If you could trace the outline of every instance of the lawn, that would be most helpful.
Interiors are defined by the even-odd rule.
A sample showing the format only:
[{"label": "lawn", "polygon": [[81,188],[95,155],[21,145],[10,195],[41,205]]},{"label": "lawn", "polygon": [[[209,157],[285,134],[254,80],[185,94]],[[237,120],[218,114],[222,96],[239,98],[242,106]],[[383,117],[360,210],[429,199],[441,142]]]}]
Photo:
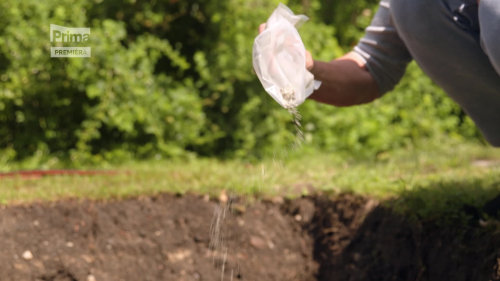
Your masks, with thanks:
[{"label": "lawn", "polygon": [[360,159],[333,153],[294,153],[261,161],[223,160],[197,158],[186,160],[166,160],[126,163],[106,168],[116,173],[90,176],[56,176],[36,178],[9,177],[0,179],[0,203],[5,204],[14,204],[45,200],[55,200],[67,198],[80,198],[107,199],[163,193],[187,193],[208,194],[216,198],[223,191],[232,194],[261,198],[268,198],[276,196],[294,197],[317,192],[333,193],[348,192],[369,196],[378,199],[394,199],[403,200],[406,206],[417,208],[419,212],[430,212],[425,206],[432,205],[434,210],[447,207],[451,201],[458,206],[466,203],[477,207],[500,192],[500,150],[482,145],[461,143],[452,145],[421,145],[422,148],[402,149],[380,154],[370,159]]}]

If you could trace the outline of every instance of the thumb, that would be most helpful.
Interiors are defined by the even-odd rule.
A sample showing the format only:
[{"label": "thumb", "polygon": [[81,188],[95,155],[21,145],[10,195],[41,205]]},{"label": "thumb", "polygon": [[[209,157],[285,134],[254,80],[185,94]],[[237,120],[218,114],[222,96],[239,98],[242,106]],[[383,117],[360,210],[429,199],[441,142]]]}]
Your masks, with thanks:
[{"label": "thumb", "polygon": [[266,23],[262,23],[261,25],[260,23],[259,30],[259,34],[263,32],[264,31],[266,27]]},{"label": "thumb", "polygon": [[314,61],[310,52],[306,50],[306,65],[305,65],[307,70],[311,71],[314,65]]}]

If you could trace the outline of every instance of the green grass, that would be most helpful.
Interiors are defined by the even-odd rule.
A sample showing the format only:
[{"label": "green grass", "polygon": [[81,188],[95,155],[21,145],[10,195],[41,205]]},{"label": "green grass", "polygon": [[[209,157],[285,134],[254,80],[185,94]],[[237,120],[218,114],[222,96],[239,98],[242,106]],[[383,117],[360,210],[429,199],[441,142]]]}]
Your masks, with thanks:
[{"label": "green grass", "polygon": [[500,149],[471,144],[458,144],[454,145],[428,146],[426,148],[398,150],[381,154],[373,159],[355,159],[331,153],[305,153],[255,162],[247,162],[239,160],[223,161],[212,159],[201,159],[162,161],[151,161],[125,164],[109,168],[118,172],[113,175],[79,176],[57,176],[34,179],[10,178],[0,179],[0,204],[14,204],[45,200],[56,200],[68,198],[110,199],[167,192],[172,193],[184,193],[189,192],[218,196],[223,190],[240,195],[262,198],[277,196],[287,196],[292,197],[319,191],[327,193],[353,192],[383,200],[387,199],[422,216],[430,217],[465,204],[479,206],[500,192]]}]

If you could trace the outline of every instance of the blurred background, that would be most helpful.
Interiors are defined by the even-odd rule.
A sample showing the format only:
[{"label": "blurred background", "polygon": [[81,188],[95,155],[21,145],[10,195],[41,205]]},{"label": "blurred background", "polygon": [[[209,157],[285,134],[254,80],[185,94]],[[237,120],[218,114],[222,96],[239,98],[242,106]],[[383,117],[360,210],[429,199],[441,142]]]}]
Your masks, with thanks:
[{"label": "blurred background", "polygon": [[[13,163],[25,163],[25,167],[98,165],[102,163],[117,163],[135,159],[201,157],[260,159],[271,157],[294,141],[295,133],[291,115],[266,94],[254,73],[251,60],[252,46],[259,24],[265,21],[280,1],[246,0],[211,0],[189,1],[167,0],[146,1],[84,0],[2,0],[0,4],[0,166],[9,171]],[[357,157],[376,157],[395,149],[418,147],[419,143],[465,142],[479,144],[484,143],[471,120],[437,87],[412,63],[405,77],[395,90],[372,104],[349,108],[337,108],[308,101],[299,108],[306,140],[301,151],[343,153]],[[299,31],[306,46],[317,60],[331,60],[350,50],[357,42],[377,8],[377,0],[292,0],[283,2],[295,12],[308,15],[310,19]],[[91,58],[50,58],[49,24],[73,27],[91,27]]]}]

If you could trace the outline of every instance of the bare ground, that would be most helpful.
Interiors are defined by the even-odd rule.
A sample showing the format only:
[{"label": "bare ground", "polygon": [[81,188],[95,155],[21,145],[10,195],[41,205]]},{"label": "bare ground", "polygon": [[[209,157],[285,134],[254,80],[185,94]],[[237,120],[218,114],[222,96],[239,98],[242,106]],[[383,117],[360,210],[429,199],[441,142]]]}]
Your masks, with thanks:
[{"label": "bare ground", "polygon": [[219,203],[200,196],[189,195],[183,196],[164,195],[106,202],[83,200],[75,200],[4,207],[0,211],[0,280],[68,280],[89,281],[140,280],[207,280],[296,281],[331,280],[351,281],[362,280],[472,280],[476,281],[500,280],[500,235],[495,229],[472,223],[466,226],[440,225],[431,222],[411,221],[370,199],[345,194],[330,199],[324,196],[297,199],[292,201],[279,200],[249,203],[241,199],[232,200],[230,204]]}]

